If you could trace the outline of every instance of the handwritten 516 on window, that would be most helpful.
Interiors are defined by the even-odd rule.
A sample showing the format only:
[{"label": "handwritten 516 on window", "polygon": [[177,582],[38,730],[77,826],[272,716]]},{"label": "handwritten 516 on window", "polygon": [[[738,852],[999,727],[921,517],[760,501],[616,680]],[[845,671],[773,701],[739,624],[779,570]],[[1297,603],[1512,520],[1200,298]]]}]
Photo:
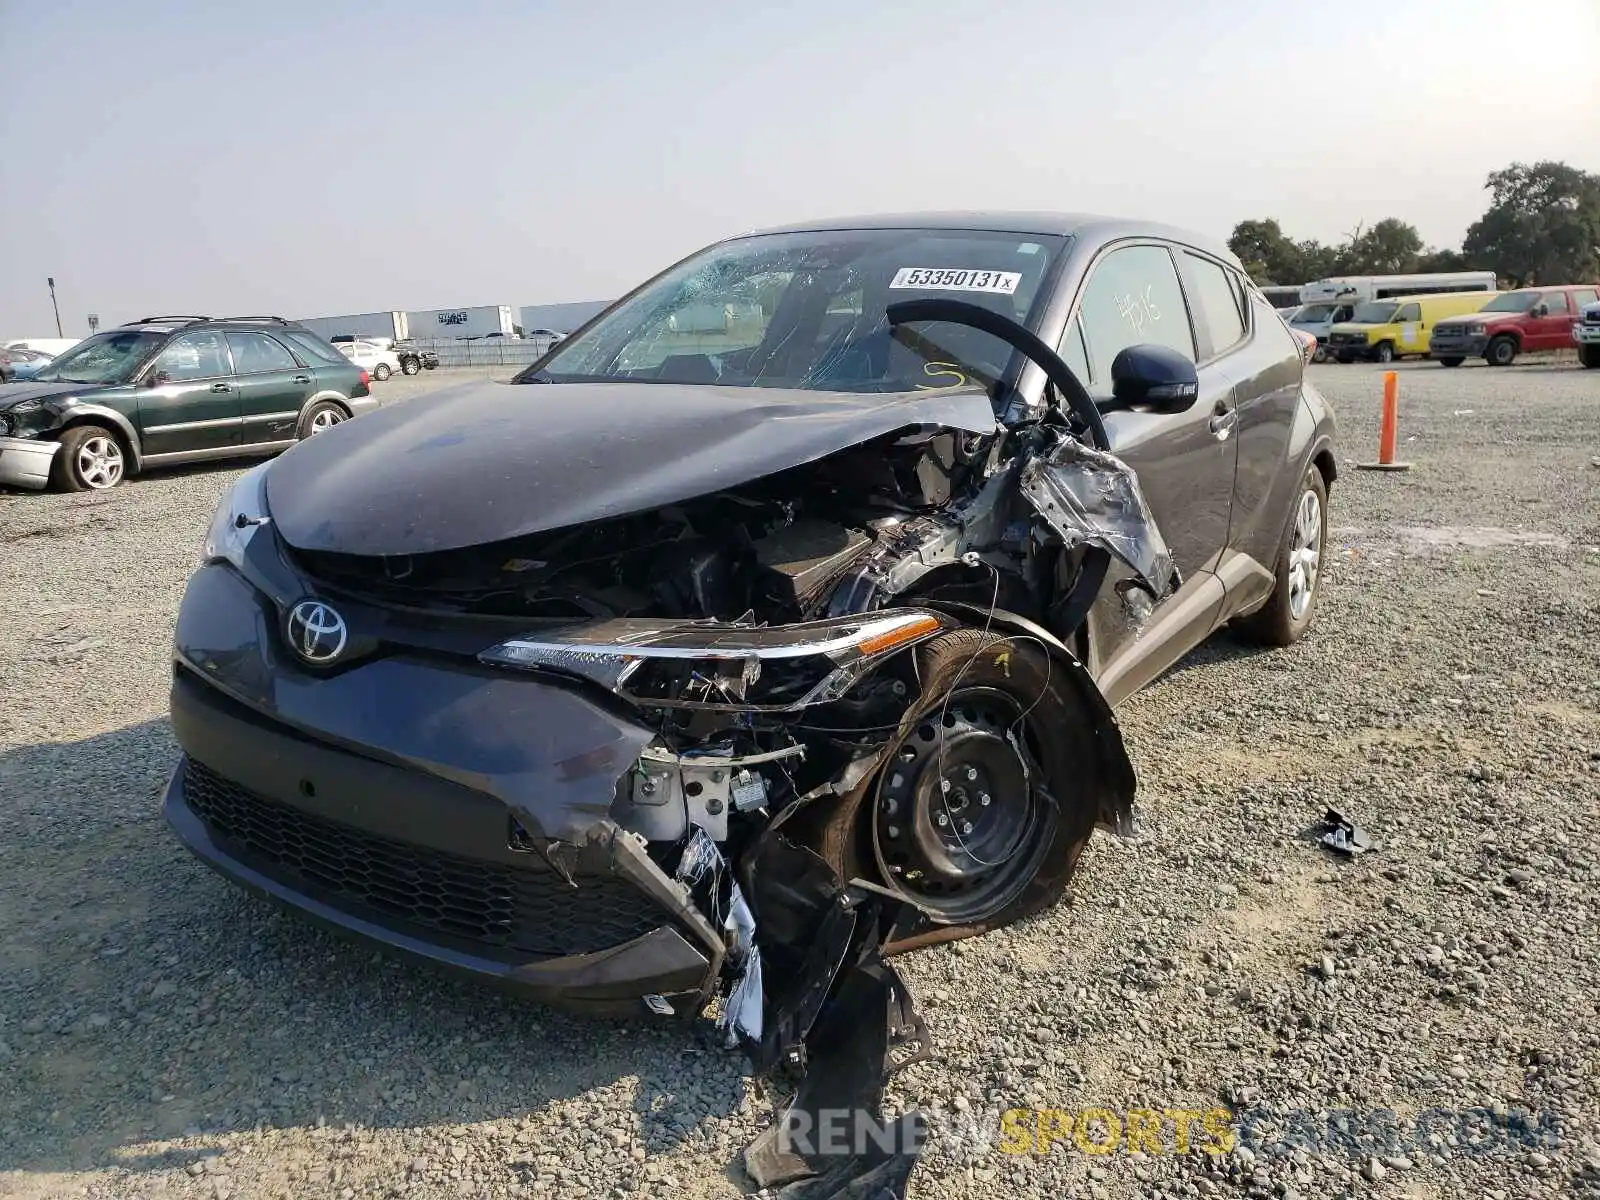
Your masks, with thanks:
[{"label": "handwritten 516 on window", "polygon": [[1153,324],[1161,319],[1161,311],[1152,299],[1153,284],[1147,284],[1141,293],[1137,291],[1123,294],[1115,299],[1119,315],[1127,322],[1136,334],[1142,333],[1147,323]]}]

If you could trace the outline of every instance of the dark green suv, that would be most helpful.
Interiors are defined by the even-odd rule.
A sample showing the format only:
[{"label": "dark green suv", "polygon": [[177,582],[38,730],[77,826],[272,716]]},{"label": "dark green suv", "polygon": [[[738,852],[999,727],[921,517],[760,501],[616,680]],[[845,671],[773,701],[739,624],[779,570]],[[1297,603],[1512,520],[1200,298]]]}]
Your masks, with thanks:
[{"label": "dark green suv", "polygon": [[50,485],[69,491],[113,488],[128,475],[151,467],[235,456],[269,454],[373,407],[368,374],[311,331],[280,317],[148,317],[89,337],[55,359],[31,381],[0,385],[0,484],[38,490]]}]

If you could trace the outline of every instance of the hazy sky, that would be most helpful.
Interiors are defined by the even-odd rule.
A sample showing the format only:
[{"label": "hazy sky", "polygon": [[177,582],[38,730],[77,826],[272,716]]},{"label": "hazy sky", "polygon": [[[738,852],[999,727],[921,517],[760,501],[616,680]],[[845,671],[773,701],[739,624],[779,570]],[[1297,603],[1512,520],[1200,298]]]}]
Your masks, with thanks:
[{"label": "hazy sky", "polygon": [[1600,0],[1397,0],[1311,5],[1280,0],[960,0],[734,2],[402,0],[392,3],[0,0],[0,336],[53,335],[46,276],[55,276],[66,332],[163,311],[310,316],[372,310],[609,298],[696,246],[756,226],[851,212],[966,207],[1084,210],[1157,218],[1223,236],[1244,216],[1277,216],[1291,235],[1333,240],[1360,221],[1401,216],[1433,244],[1455,244],[1484,207],[1483,176],[1510,161],[1555,158],[1600,171]]}]

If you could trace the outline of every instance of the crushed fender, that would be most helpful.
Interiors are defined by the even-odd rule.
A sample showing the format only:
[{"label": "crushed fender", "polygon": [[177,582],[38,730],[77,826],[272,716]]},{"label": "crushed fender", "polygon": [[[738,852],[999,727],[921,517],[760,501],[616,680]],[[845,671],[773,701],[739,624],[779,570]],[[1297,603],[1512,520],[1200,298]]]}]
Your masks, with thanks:
[{"label": "crushed fender", "polygon": [[1182,580],[1150,511],[1134,471],[1114,455],[1087,446],[1062,429],[1047,430],[1054,443],[1025,461],[1018,484],[1024,495],[1068,547],[1095,545],[1125,563],[1135,574],[1148,599],[1135,607],[1148,613],[1150,604],[1166,597],[1178,587]]}]

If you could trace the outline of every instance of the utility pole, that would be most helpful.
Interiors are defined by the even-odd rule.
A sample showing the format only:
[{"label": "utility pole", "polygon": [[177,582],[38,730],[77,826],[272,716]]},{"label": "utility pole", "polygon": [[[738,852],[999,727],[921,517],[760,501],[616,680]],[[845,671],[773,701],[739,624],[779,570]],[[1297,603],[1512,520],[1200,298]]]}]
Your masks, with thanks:
[{"label": "utility pole", "polygon": [[59,309],[56,298],[54,281],[53,277],[47,277],[55,319],[58,337],[59,338],[63,337]]}]

